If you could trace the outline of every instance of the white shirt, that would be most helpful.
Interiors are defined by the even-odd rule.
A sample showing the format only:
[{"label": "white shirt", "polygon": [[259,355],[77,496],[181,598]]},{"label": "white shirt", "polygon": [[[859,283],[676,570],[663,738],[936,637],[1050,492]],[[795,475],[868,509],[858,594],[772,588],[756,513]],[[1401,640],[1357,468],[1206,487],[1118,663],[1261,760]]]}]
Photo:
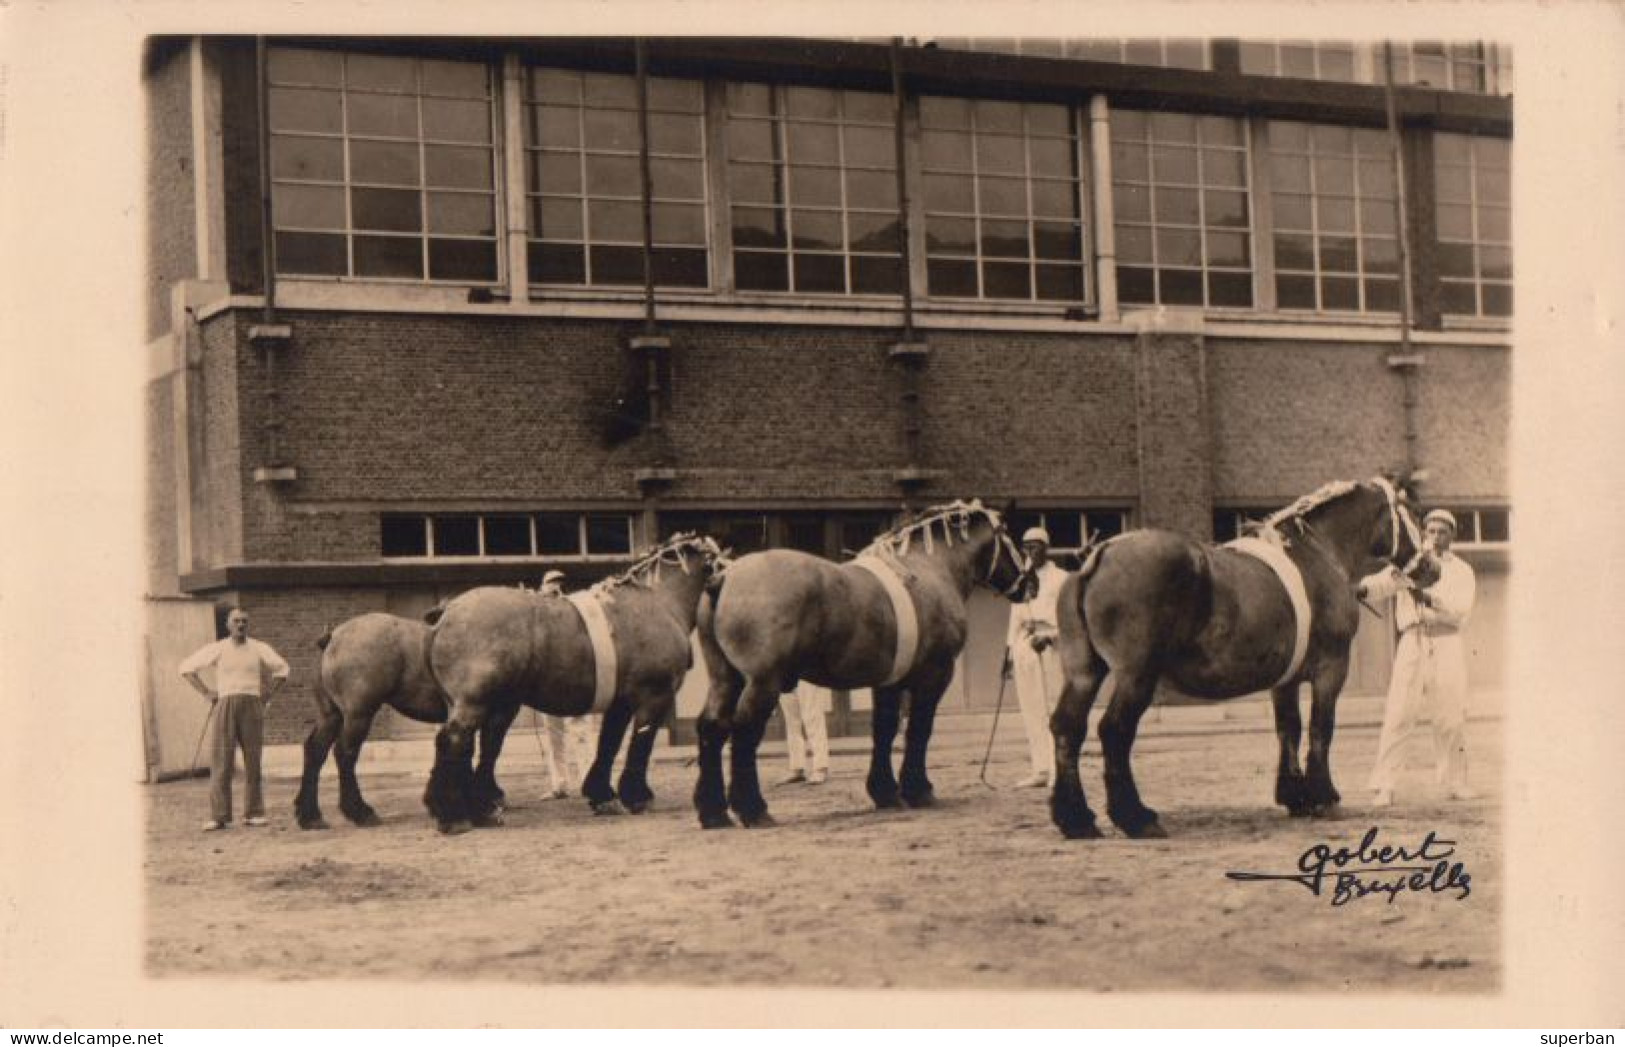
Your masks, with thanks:
[{"label": "white shirt", "polygon": [[182,662],[178,671],[183,677],[213,665],[215,672],[215,692],[222,696],[238,694],[261,695],[262,672],[268,669],[275,678],[286,679],[290,671],[288,663],[267,644],[249,637],[238,643],[230,636],[203,647]]},{"label": "white shirt", "polygon": [[1432,606],[1422,608],[1410,593],[1408,585],[1398,570],[1391,566],[1362,580],[1361,584],[1372,599],[1379,600],[1396,597],[1396,622],[1402,634],[1420,623],[1429,626],[1440,626],[1458,630],[1464,627],[1472,611],[1476,596],[1476,577],[1470,566],[1452,553],[1447,552],[1439,557],[1441,576],[1438,582],[1426,590]]},{"label": "white shirt", "polygon": [[1033,599],[1012,605],[1006,643],[1014,649],[1019,645],[1030,649],[1029,639],[1036,635],[1046,635],[1052,638],[1057,634],[1057,606],[1061,588],[1068,573],[1052,563],[1046,562],[1036,573],[1039,588]]}]

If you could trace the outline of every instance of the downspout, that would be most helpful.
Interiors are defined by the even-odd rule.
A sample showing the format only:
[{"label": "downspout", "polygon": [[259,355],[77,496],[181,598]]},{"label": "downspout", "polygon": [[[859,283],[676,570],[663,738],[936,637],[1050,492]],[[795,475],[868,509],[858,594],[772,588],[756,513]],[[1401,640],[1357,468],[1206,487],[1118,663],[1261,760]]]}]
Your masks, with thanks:
[{"label": "downspout", "polygon": [[1391,41],[1383,41],[1384,81],[1387,127],[1393,159],[1398,252],[1400,272],[1400,344],[1398,353],[1387,357],[1388,367],[1399,372],[1402,382],[1402,398],[1406,449],[1404,473],[1409,479],[1422,479],[1418,412],[1418,370],[1422,364],[1422,356],[1413,350],[1411,335],[1413,320],[1413,296],[1408,198],[1402,134],[1393,71],[1393,50]]},{"label": "downspout", "polygon": [[902,65],[902,38],[893,37],[889,52],[889,62],[893,100],[894,150],[898,207],[898,237],[903,319],[901,338],[888,350],[888,358],[900,365],[904,465],[893,472],[893,482],[901,490],[905,512],[915,510],[915,493],[932,479],[934,472],[921,467],[921,438],[923,426],[921,403],[921,373],[929,357],[929,345],[917,336],[914,321],[911,206],[908,190],[906,127],[906,93]]},{"label": "downspout", "polygon": [[649,466],[634,471],[634,479],[646,501],[644,524],[646,532],[652,539],[655,532],[655,504],[661,490],[675,480],[669,441],[665,431],[662,374],[671,345],[669,338],[658,333],[656,316],[655,277],[653,271],[653,191],[649,125],[647,39],[640,36],[633,40],[639,138],[640,184],[642,215],[642,250],[644,310],[641,331],[629,339],[635,366],[641,364],[648,407],[645,425],[650,451]]},{"label": "downspout", "polygon": [[257,35],[255,42],[257,112],[258,126],[258,174],[260,195],[261,263],[264,298],[259,325],[250,325],[249,342],[260,349],[265,373],[265,464],[254,469],[254,478],[261,482],[285,482],[297,479],[297,470],[283,461],[280,391],[277,370],[277,355],[288,347],[291,337],[290,326],[278,323],[275,304],[276,282],[270,156],[268,65],[265,38]]}]

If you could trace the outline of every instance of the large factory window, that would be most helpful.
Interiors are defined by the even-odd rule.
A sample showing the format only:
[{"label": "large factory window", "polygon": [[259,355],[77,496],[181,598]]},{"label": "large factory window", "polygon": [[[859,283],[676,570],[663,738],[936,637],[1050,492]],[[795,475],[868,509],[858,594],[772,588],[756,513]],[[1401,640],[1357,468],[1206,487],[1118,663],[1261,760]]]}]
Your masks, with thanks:
[{"label": "large factory window", "polygon": [[1250,188],[1247,128],[1237,118],[1123,110],[1111,114],[1112,165],[1119,294],[1122,303],[1235,307],[1253,306]]},{"label": "large factory window", "polygon": [[1400,296],[1395,175],[1389,138],[1383,131],[1273,120],[1268,129],[1277,307],[1289,310],[1399,312]]},{"label": "large factory window", "polygon": [[1434,135],[1434,157],[1438,267],[1444,313],[1472,316],[1503,317],[1512,315],[1512,262],[1510,238],[1510,144],[1507,140],[1441,132]]},{"label": "large factory window", "polygon": [[[634,76],[532,67],[526,75],[525,126],[530,279],[538,284],[643,285],[643,219],[637,86]],[[708,284],[708,267],[703,83],[699,81],[650,78],[648,88],[652,239],[651,264],[656,285],[702,288]]]},{"label": "large factory window", "polygon": [[383,558],[466,557],[538,557],[550,559],[625,558],[633,552],[631,513],[594,513],[548,512],[532,513],[391,513],[380,516],[380,545]]},{"label": "large factory window", "polygon": [[268,54],[272,213],[277,271],[282,274],[487,284],[498,279],[493,106],[489,69],[482,63],[273,47]]},{"label": "large factory window", "polygon": [[893,104],[889,94],[819,88],[733,83],[727,85],[728,147],[727,187],[730,198],[734,281],[739,290],[847,294],[900,294],[902,282]]},{"label": "large factory window", "polygon": [[929,294],[942,297],[1082,302],[1086,295],[1082,165],[1074,111],[1063,105],[926,97],[919,101]]}]

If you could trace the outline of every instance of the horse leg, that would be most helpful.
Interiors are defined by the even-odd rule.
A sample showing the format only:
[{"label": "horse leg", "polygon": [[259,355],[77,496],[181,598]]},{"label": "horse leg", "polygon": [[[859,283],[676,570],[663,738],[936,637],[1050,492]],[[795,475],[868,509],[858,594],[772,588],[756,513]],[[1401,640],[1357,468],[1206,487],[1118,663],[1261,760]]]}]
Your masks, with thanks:
[{"label": "horse leg", "polygon": [[1335,727],[1336,704],[1346,679],[1349,665],[1346,658],[1324,660],[1317,665],[1311,676],[1312,697],[1308,752],[1306,760],[1304,798],[1309,814],[1316,817],[1335,817],[1341,798],[1333,783],[1330,767],[1330,750]]},{"label": "horse leg", "polygon": [[319,807],[319,783],[320,773],[342,725],[342,717],[337,707],[326,696],[318,693],[318,719],[305,740],[303,747],[303,768],[300,788],[294,804],[297,823],[302,830],[316,830],[329,828]]},{"label": "horse leg", "polygon": [[1129,672],[1114,670],[1110,675],[1114,691],[1099,728],[1104,758],[1108,813],[1112,821],[1130,838],[1163,838],[1167,833],[1161,828],[1156,812],[1143,804],[1132,774],[1130,758],[1139,722],[1153,699],[1158,675],[1141,667]]},{"label": "horse leg", "polygon": [[1306,782],[1300,764],[1299,753],[1302,730],[1302,723],[1299,705],[1299,684],[1293,684],[1271,690],[1279,749],[1279,759],[1275,789],[1275,802],[1286,808],[1292,817],[1302,817],[1310,813],[1306,793]]},{"label": "horse leg", "polygon": [[469,811],[473,824],[478,827],[494,827],[504,824],[505,794],[495,780],[495,767],[511,726],[518,714],[520,706],[515,703],[492,709],[480,726],[478,762],[473,773],[469,796]]},{"label": "horse leg", "polygon": [[1080,774],[1079,756],[1088,732],[1088,718],[1108,668],[1091,649],[1083,665],[1074,672],[1067,669],[1064,657],[1062,688],[1050,723],[1055,764],[1050,804],[1052,821],[1067,839],[1092,839],[1102,837],[1094,814],[1088,805]]},{"label": "horse leg", "polygon": [[873,691],[871,764],[866,783],[866,790],[878,809],[901,807],[898,783],[894,776],[891,761],[891,752],[898,730],[900,715],[901,690],[893,687],[875,687]]},{"label": "horse leg", "polygon": [[424,796],[424,802],[443,834],[454,834],[468,831],[471,827],[470,795],[473,781],[472,756],[474,741],[484,717],[484,710],[458,701],[453,707],[447,722],[436,734],[436,756]]},{"label": "horse leg", "polygon": [[703,829],[730,828],[734,824],[728,814],[722,761],[723,748],[729,737],[732,712],[736,705],[744,679],[729,666],[708,658],[712,671],[712,681],[706,705],[696,720],[698,777],[692,799]]},{"label": "horse leg", "polygon": [[[632,700],[618,696],[604,712],[593,763],[583,781],[582,793],[588,800],[595,815],[618,815],[625,812],[611,783],[613,765],[633,713]],[[629,753],[628,762],[630,766],[631,757]]]},{"label": "horse leg", "polygon": [[948,680],[931,680],[911,688],[911,697],[905,736],[905,751],[899,775],[901,800],[911,808],[929,807],[935,804],[934,790],[928,776],[926,758],[935,718],[942,694],[946,689]]},{"label": "horse leg", "polygon": [[758,773],[757,752],[778,697],[777,689],[758,680],[749,680],[741,696],[734,717],[730,751],[730,777],[728,793],[728,806],[738,817],[741,824],[747,827],[763,827],[775,824],[761,791]]},{"label": "horse leg", "polygon": [[634,716],[632,738],[617,790],[622,806],[632,814],[645,813],[654,797],[647,780],[647,771],[660,726],[665,720],[675,701],[675,689],[672,694],[659,699],[640,703]]},{"label": "horse leg", "polygon": [[334,749],[334,758],[338,769],[341,813],[356,826],[371,827],[381,823],[374,809],[364,800],[356,773],[356,768],[362,746],[369,733],[378,708],[367,710],[356,710],[346,717]]}]

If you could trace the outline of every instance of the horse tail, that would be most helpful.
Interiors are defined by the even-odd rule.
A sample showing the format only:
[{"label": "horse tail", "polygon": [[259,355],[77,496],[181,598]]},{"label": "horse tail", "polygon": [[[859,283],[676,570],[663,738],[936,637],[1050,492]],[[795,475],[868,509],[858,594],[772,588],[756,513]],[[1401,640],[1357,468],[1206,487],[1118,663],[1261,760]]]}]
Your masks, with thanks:
[{"label": "horse tail", "polygon": [[333,630],[329,628],[315,641],[315,645],[320,649],[325,651],[331,641],[333,634]]}]

